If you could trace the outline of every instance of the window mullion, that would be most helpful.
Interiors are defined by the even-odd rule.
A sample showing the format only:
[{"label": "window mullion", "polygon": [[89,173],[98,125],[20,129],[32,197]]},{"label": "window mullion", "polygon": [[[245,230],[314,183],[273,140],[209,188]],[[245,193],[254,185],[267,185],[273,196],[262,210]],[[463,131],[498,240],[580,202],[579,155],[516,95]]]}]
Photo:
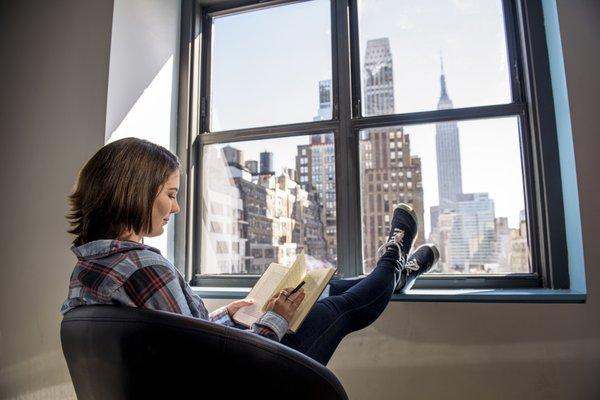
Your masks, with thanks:
[{"label": "window mullion", "polygon": [[352,98],[352,107],[353,111],[352,116],[354,118],[360,118],[362,115],[362,102],[361,81],[360,58],[359,22],[358,15],[358,5],[356,0],[351,0],[349,3],[349,24],[350,54],[351,72]]},{"label": "window mullion", "polygon": [[211,43],[212,39],[212,17],[205,11],[202,15],[201,19],[202,23],[201,68],[201,82],[199,108],[199,133],[210,131],[210,117],[209,106],[210,108],[211,67],[212,47]]},{"label": "window mullion", "polygon": [[503,9],[505,28],[508,62],[508,66],[511,86],[512,100],[516,103],[524,102],[524,97],[522,87],[522,65],[518,56],[519,52],[519,44],[517,30],[518,23],[517,18],[516,8],[513,0],[503,0]]},{"label": "window mullion", "polygon": [[230,142],[248,140],[255,140],[293,136],[297,136],[323,133],[327,133],[338,128],[338,121],[321,121],[301,123],[266,127],[251,128],[227,131],[204,133],[200,136],[203,144],[225,143]]},{"label": "window mullion", "polygon": [[178,88],[178,101],[179,105],[177,127],[177,153],[184,169],[181,179],[180,193],[181,205],[181,212],[175,216],[174,249],[174,263],[189,282],[193,274],[192,269],[193,264],[191,251],[190,230],[193,224],[190,218],[192,212],[189,206],[193,200],[191,189],[191,183],[193,179],[190,174],[193,169],[193,157],[190,151],[193,136],[194,105],[197,100],[194,89],[197,76],[196,72],[197,49],[192,45],[198,26],[196,16],[195,2],[182,0],[181,9],[180,41],[179,45],[180,57],[180,66]]},{"label": "window mullion", "polygon": [[353,129],[361,129],[382,127],[398,125],[405,126],[419,124],[435,123],[449,121],[459,121],[475,119],[483,119],[517,115],[523,114],[528,106],[524,103],[507,104],[486,106],[437,110],[400,114],[381,115],[358,118],[352,120]]},{"label": "window mullion", "polygon": [[192,232],[189,239],[192,244],[192,270],[191,282],[192,286],[197,284],[197,278],[201,273],[201,252],[202,244],[201,240],[202,214],[202,170],[203,148],[200,139],[200,133],[208,131],[210,124],[210,114],[208,111],[210,96],[211,50],[211,36],[212,26],[211,19],[206,10],[201,10],[198,6],[197,19],[201,25],[198,30],[201,32],[201,39],[199,45],[200,55],[199,87],[197,92],[199,95],[199,100],[196,105],[197,114],[196,118],[198,130],[192,130],[195,134],[192,149],[192,153],[195,157],[194,168],[192,172],[194,177],[193,188],[194,197],[191,203],[193,210],[190,220],[193,221]]},{"label": "window mullion", "polygon": [[361,240],[359,196],[358,186],[357,161],[358,149],[352,146],[353,137],[351,128],[352,102],[351,74],[349,62],[350,58],[349,22],[349,5],[348,0],[332,1],[332,28],[333,62],[335,83],[333,101],[339,117],[339,128],[336,132],[335,148],[336,154],[336,174],[337,222],[338,272],[345,276],[353,276],[359,274]]}]

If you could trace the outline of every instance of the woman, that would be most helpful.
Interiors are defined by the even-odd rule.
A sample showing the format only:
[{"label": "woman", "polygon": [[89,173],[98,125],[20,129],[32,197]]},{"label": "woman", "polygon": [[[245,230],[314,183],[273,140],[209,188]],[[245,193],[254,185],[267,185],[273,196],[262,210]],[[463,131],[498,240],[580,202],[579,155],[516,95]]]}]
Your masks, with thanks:
[{"label": "woman", "polygon": [[[179,188],[180,164],[176,156],[163,147],[141,139],[126,138],[104,146],[86,164],[80,172],[73,192],[69,197],[71,211],[67,216],[72,228],[69,232],[76,236],[71,247],[78,260],[71,277],[68,296],[60,310],[63,314],[78,306],[100,304],[122,305],[167,311],[245,329],[231,321],[231,316],[242,307],[252,304],[252,300],[239,300],[209,313],[200,297],[195,294],[179,272],[158,250],[143,243],[143,237],[160,236],[172,215],[180,211],[176,196]],[[408,289],[417,277],[431,268],[439,256],[434,246],[423,245],[406,260],[417,231],[417,222],[413,210],[402,204],[394,212],[388,241],[380,249],[380,258],[374,271],[366,277],[332,280],[327,290],[328,294],[317,302],[296,334],[286,334],[289,322],[304,298],[304,290],[288,295],[292,288],[285,288],[268,302],[266,311],[250,330],[255,333],[289,346],[326,365],[341,340],[349,333],[367,326],[375,320],[385,308],[393,292]]]}]

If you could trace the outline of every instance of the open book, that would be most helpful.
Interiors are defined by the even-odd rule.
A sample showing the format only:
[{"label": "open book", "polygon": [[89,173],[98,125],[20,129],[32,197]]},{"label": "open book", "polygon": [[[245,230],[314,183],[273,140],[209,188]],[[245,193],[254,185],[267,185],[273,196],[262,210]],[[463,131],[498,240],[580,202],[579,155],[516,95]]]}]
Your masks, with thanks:
[{"label": "open book", "polygon": [[264,314],[266,305],[271,298],[285,288],[295,288],[302,280],[306,282],[303,287],[305,296],[289,325],[289,331],[296,332],[313,306],[320,296],[336,270],[334,267],[330,267],[307,270],[305,255],[300,253],[290,268],[273,262],[263,274],[249,293],[247,297],[255,300],[254,304],[242,308],[234,314],[233,320],[242,325],[249,327]]}]

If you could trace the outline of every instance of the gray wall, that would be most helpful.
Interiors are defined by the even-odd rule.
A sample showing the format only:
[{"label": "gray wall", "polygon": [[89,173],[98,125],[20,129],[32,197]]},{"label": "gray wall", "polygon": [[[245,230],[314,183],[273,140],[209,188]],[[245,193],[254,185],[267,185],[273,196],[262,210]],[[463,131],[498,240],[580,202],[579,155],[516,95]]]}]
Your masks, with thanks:
[{"label": "gray wall", "polygon": [[60,305],[66,296],[69,277],[74,264],[74,257],[69,248],[68,224],[63,216],[67,211],[66,197],[70,191],[79,168],[104,142],[110,40],[113,2],[109,1],[79,0],[65,1],[2,1],[0,16],[1,43],[0,70],[1,87],[0,128],[2,143],[0,147],[2,200],[0,237],[2,260],[0,283],[0,398],[27,394],[26,398],[66,398],[72,391],[59,342]]},{"label": "gray wall", "polygon": [[[68,278],[75,260],[68,248],[65,198],[81,165],[103,144],[105,131],[112,7],[111,1],[13,2],[13,6],[0,5],[2,102],[0,110],[2,207],[0,240],[4,263],[0,283],[0,398],[63,399],[73,395],[60,347],[58,307],[66,294]],[[511,304],[392,303],[374,325],[345,339],[330,364],[354,399],[473,399],[600,399],[600,384],[597,379],[600,368],[600,300],[595,296],[600,288],[600,274],[593,266],[600,255],[596,229],[600,222],[595,206],[600,203],[600,189],[595,169],[600,166],[596,152],[600,144],[596,129],[596,97],[600,90],[600,59],[599,2],[592,0],[561,0],[558,7],[565,60],[579,188],[589,301],[583,305]],[[208,301],[209,308],[223,303]]]}]

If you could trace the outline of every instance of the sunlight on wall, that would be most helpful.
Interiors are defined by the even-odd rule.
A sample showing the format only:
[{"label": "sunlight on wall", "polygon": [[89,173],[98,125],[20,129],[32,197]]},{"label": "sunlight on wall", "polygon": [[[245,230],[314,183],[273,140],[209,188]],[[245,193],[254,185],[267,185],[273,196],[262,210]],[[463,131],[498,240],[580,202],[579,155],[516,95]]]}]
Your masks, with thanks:
[{"label": "sunlight on wall", "polygon": [[[172,55],[165,63],[152,81],[144,91],[119,125],[108,137],[107,144],[126,137],[135,137],[145,139],[174,151],[176,144],[171,133],[172,127],[172,116],[173,74],[174,63]],[[173,222],[170,222],[162,235],[157,237],[144,239],[145,244],[158,248],[166,258],[173,262],[173,252],[169,242],[173,243]]]}]

